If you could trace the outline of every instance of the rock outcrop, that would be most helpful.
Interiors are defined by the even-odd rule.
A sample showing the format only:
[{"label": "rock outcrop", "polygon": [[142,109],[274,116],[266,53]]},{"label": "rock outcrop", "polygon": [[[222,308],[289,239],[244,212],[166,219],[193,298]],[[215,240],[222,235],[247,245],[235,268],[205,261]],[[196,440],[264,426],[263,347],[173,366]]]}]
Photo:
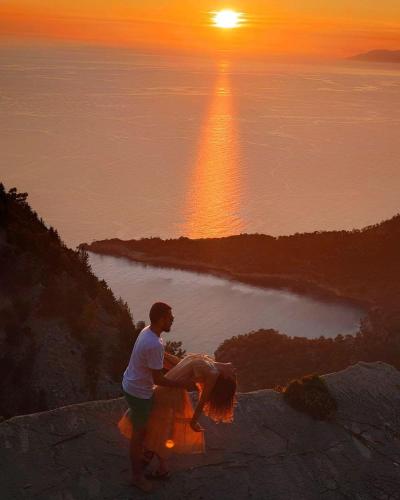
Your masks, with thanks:
[{"label": "rock outcrop", "polygon": [[[170,463],[174,472],[171,481],[157,484],[152,499],[241,499],[250,498],[275,500],[363,499],[400,499],[400,372],[389,365],[377,362],[356,364],[343,371],[323,376],[338,403],[338,412],[332,422],[317,421],[288,407],[280,393],[270,390],[239,394],[234,423],[216,425],[205,419],[207,454],[173,458]],[[0,424],[0,498],[5,500],[34,499],[120,499],[141,498],[143,494],[129,486],[128,441],[120,436],[116,424],[125,409],[124,399],[114,399],[73,405],[46,412],[12,418]]]}]

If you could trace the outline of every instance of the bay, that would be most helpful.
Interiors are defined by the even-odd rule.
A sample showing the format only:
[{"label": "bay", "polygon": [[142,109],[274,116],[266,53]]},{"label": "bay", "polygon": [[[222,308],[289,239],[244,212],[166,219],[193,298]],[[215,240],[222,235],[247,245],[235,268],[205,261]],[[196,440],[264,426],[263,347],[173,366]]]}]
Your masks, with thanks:
[{"label": "bay", "polygon": [[183,347],[189,352],[201,352],[212,354],[225,339],[255,330],[273,328],[287,335],[314,338],[321,336],[334,337],[338,334],[354,334],[358,329],[360,319],[365,315],[361,310],[345,305],[322,302],[285,291],[260,288],[208,275],[179,270],[147,266],[124,259],[90,253],[90,262],[93,270],[99,278],[105,279],[117,297],[121,296],[129,305],[135,321],[149,322],[148,312],[153,302],[160,301],[166,302],[172,307],[175,319],[170,333],[163,333],[164,340],[178,340],[183,342]]}]

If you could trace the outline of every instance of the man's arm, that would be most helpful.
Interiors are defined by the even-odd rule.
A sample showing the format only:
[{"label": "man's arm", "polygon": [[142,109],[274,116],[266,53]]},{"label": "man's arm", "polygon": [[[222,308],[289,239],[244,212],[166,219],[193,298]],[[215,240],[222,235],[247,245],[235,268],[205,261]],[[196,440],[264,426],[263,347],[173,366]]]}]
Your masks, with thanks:
[{"label": "man's arm", "polygon": [[[152,369],[152,372],[154,384],[162,386],[183,388],[185,389],[189,387],[189,384],[186,382],[180,382],[166,378],[164,375],[162,370],[156,370]],[[191,386],[193,384],[190,384],[190,388]]]}]

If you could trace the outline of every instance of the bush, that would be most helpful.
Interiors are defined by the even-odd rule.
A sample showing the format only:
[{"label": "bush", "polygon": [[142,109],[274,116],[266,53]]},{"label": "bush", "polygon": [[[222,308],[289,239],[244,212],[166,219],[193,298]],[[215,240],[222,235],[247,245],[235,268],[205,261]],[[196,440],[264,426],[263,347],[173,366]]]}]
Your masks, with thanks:
[{"label": "bush", "polygon": [[296,410],[305,413],[318,420],[325,420],[331,418],[337,409],[337,404],[323,379],[316,375],[309,375],[292,381],[283,389],[284,399],[289,405]]}]

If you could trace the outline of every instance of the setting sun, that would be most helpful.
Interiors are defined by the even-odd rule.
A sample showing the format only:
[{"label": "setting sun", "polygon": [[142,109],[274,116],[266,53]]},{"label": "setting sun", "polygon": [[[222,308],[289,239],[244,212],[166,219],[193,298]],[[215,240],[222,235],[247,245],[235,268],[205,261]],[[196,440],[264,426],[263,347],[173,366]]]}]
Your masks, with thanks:
[{"label": "setting sun", "polygon": [[234,11],[229,9],[227,9],[216,12],[213,18],[214,25],[220,28],[234,28],[239,26],[240,22],[240,17],[241,17],[240,13]]}]

